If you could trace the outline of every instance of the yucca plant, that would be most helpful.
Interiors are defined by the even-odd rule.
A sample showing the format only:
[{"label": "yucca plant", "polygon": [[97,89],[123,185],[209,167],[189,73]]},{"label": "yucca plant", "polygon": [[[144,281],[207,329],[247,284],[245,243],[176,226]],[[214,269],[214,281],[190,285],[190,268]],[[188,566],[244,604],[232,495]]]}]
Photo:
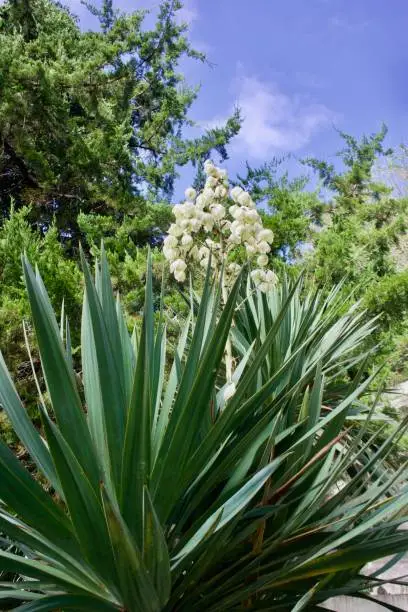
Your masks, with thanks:
[{"label": "yucca plant", "polygon": [[[168,351],[164,313],[154,312],[151,267],[148,263],[143,321],[140,333],[129,335],[119,302],[114,299],[104,251],[93,280],[84,261],[85,289],[82,324],[81,378],[74,373],[67,320],[58,325],[40,276],[24,260],[24,272],[47,392],[38,385],[43,428],[41,434],[30,422],[2,359],[0,365],[0,402],[42,477],[36,480],[5,445],[0,445],[0,529],[13,549],[0,550],[0,571],[18,574],[20,579],[1,582],[0,596],[22,611],[73,610],[145,612],[219,612],[239,610],[312,610],[333,594],[354,593],[366,598],[365,589],[379,582],[377,576],[365,577],[361,570],[368,561],[408,550],[408,533],[398,529],[406,518],[408,490],[402,469],[391,473],[383,462],[404,427],[398,428],[389,440],[375,447],[375,438],[363,443],[364,425],[354,438],[347,431],[347,416],[362,409],[358,399],[370,388],[371,378],[363,380],[361,368],[351,384],[331,392],[328,405],[322,403],[333,373],[340,374],[349,353],[371,329],[349,315],[356,325],[340,326],[333,320],[322,326],[315,311],[304,305],[303,332],[299,332],[299,298],[296,286],[282,290],[264,330],[260,327],[248,343],[239,320],[245,307],[240,296],[241,275],[230,292],[226,305],[221,306],[220,287],[207,276],[197,313],[195,307],[181,327],[177,346]],[[236,344],[235,394],[226,401],[223,356],[231,333]],[[45,478],[51,493],[40,484]],[[165,356],[174,355],[169,365]]]},{"label": "yucca plant", "polygon": [[[342,283],[334,287],[327,295],[323,290],[306,288],[302,274],[295,282],[285,277],[266,294],[255,290],[249,278],[242,289],[231,332],[236,351],[242,360],[248,353],[249,347],[255,343],[255,350],[263,344],[272,328],[274,332],[259,373],[261,382],[265,383],[290,359],[292,363],[281,386],[291,390],[303,389],[313,381],[316,365],[320,360],[325,379],[323,391],[325,405],[342,399],[353,391],[356,383],[367,370],[367,362],[377,347],[368,348],[365,342],[373,333],[376,327],[377,319],[368,319],[365,312],[351,294],[344,294]],[[364,407],[360,401],[358,412]],[[250,366],[253,355],[247,360]],[[360,367],[362,371],[355,377]]]}]

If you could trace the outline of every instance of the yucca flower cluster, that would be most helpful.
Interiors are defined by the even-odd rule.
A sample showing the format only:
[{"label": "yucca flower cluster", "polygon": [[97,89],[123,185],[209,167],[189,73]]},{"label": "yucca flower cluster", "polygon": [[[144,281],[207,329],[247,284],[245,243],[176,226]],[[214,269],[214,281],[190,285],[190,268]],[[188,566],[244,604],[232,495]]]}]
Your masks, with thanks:
[{"label": "yucca flower cluster", "polygon": [[203,191],[199,194],[190,186],[185,192],[186,201],[173,207],[175,222],[170,226],[168,234],[164,241],[163,254],[170,263],[170,271],[178,282],[185,282],[188,266],[197,263],[206,269],[210,260],[213,267],[217,269],[224,265],[227,284],[232,282],[239,272],[241,267],[235,260],[238,249],[243,250],[247,259],[256,265],[250,274],[256,286],[263,292],[269,291],[275,285],[276,277],[273,271],[266,269],[273,239],[273,232],[263,227],[262,220],[249,193],[237,185],[230,190],[226,171],[217,167],[209,159],[203,166],[207,177]]}]

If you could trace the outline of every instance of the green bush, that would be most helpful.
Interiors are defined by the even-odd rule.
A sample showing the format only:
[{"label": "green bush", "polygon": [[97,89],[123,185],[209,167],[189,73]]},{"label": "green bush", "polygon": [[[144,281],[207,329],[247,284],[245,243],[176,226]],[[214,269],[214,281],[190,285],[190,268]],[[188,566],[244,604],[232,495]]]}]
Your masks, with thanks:
[{"label": "green bush", "polygon": [[[0,227],[0,348],[12,371],[16,378],[19,391],[33,416],[38,415],[35,398],[36,390],[27,353],[21,320],[26,320],[28,336],[32,339],[30,320],[30,311],[21,268],[21,253],[25,252],[32,262],[37,265],[47,285],[50,298],[54,308],[59,311],[64,300],[66,311],[74,322],[79,323],[82,288],[82,275],[76,263],[66,257],[64,248],[60,241],[56,228],[52,226],[44,235],[39,231],[32,228],[29,222],[30,208],[24,207],[17,211],[12,208],[9,216]],[[0,412],[0,433],[7,442],[15,444],[17,440],[4,414]],[[79,335],[74,333],[73,344],[79,344]],[[78,329],[78,325],[74,325],[74,331]]]}]

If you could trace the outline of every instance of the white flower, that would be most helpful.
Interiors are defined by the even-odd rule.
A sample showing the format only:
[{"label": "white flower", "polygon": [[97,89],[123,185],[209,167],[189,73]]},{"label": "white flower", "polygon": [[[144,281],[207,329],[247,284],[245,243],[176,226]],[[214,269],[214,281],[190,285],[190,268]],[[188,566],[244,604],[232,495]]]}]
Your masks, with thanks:
[{"label": "white flower", "polygon": [[230,221],[226,219],[224,219],[221,223],[222,232],[225,234],[227,234],[227,232],[231,230],[231,225],[232,225]]},{"label": "white flower", "polygon": [[211,160],[207,159],[204,163],[204,170],[207,175],[209,171],[209,170],[213,168],[214,166],[213,162]]},{"label": "white flower", "polygon": [[201,194],[197,196],[196,203],[196,207],[201,210],[205,207],[206,203],[203,194]]},{"label": "white flower", "polygon": [[204,169],[205,173],[209,176],[217,177],[218,173],[218,169],[215,166],[211,160],[206,160],[206,162],[204,164]]},{"label": "white flower", "polygon": [[172,248],[177,247],[178,243],[178,241],[176,237],[172,235],[167,235],[163,242],[163,246],[167,248]]},{"label": "white flower", "polygon": [[225,207],[220,204],[211,207],[211,213],[214,219],[216,220],[220,220],[225,217],[226,211]]},{"label": "white flower", "polygon": [[171,235],[177,237],[181,236],[183,234],[183,230],[178,224],[174,223],[172,224],[171,224],[169,229],[168,231],[169,235]]},{"label": "white flower", "polygon": [[238,195],[237,200],[237,201],[241,206],[252,207],[253,207],[254,204],[248,192],[243,191]]},{"label": "white flower", "polygon": [[240,233],[241,237],[241,240],[248,242],[248,244],[251,239],[251,228],[246,225],[243,225]]},{"label": "white flower", "polygon": [[188,201],[194,202],[197,196],[197,192],[196,191],[193,187],[190,187],[185,190],[185,196]]},{"label": "white flower", "polygon": [[258,212],[254,209],[249,209],[245,207],[245,208],[240,209],[244,211],[244,215],[247,222],[254,224],[255,223],[260,219]]},{"label": "white flower", "polygon": [[218,169],[218,178],[222,180],[226,180],[228,178],[227,173],[228,172],[224,169]]},{"label": "white flower", "polygon": [[252,271],[250,275],[254,283],[256,284],[260,282],[264,279],[264,271],[259,269],[256,269]]},{"label": "white flower", "polygon": [[200,219],[198,218],[193,218],[190,223],[191,231],[196,232],[197,232],[201,229],[202,223]]},{"label": "white flower", "polygon": [[205,188],[202,193],[203,200],[204,204],[204,207],[209,205],[210,204],[211,204],[214,199],[215,195],[213,190],[210,188]]},{"label": "white flower", "polygon": [[196,210],[196,209],[195,205],[191,202],[187,202],[183,205],[184,207],[184,214],[187,218],[191,218],[195,216]]},{"label": "white flower", "polygon": [[179,253],[179,249],[172,248],[168,247],[163,247],[163,252],[164,256],[168,261],[172,261],[174,260],[178,257]]},{"label": "white flower", "polygon": [[263,267],[267,265],[268,263],[268,257],[266,254],[262,254],[258,256],[257,261],[257,265],[261,267]]},{"label": "white flower", "polygon": [[233,244],[239,244],[241,243],[241,239],[239,235],[237,233],[233,232],[232,231],[229,237],[229,242]]},{"label": "white flower", "polygon": [[262,241],[258,243],[258,252],[266,254],[266,253],[270,252],[271,248],[269,244],[266,241]]},{"label": "white flower", "polygon": [[175,279],[179,282],[183,282],[186,280],[186,276],[185,272],[179,271],[181,272],[175,272],[174,275]]},{"label": "white flower", "polygon": [[186,219],[182,218],[179,222],[178,220],[178,225],[182,228],[183,232],[189,230],[191,226],[191,223],[189,219]]},{"label": "white flower", "polygon": [[228,271],[233,274],[238,274],[241,268],[241,267],[238,263],[234,262],[233,262],[228,265]]},{"label": "white flower", "polygon": [[245,233],[246,226],[241,223],[237,222],[236,223],[235,225],[233,222],[232,226],[234,226],[232,231],[238,235],[240,237],[242,237],[242,234]]},{"label": "white flower", "polygon": [[214,193],[216,198],[221,199],[225,198],[227,195],[227,190],[224,186],[220,185],[216,187]]},{"label": "white flower", "polygon": [[271,270],[267,270],[265,274],[265,278],[266,282],[271,283],[274,285],[277,281],[277,277],[275,273]]},{"label": "white flower", "polygon": [[208,232],[212,231],[214,224],[214,219],[211,213],[204,213],[203,216],[202,222],[205,230]]},{"label": "white flower", "polygon": [[201,266],[206,269],[208,268],[209,263],[209,259],[207,258],[203,258],[200,262],[200,266]]},{"label": "white flower", "polygon": [[183,204],[177,204],[173,206],[173,214],[175,215],[176,219],[183,217],[185,213],[185,209]]},{"label": "white flower", "polygon": [[234,219],[239,221],[244,219],[245,215],[245,210],[242,208],[238,206],[230,207],[235,209],[234,210],[233,213],[231,213]]},{"label": "white flower", "polygon": [[191,235],[189,234],[184,234],[181,240],[181,244],[185,247],[186,247],[190,246],[193,242],[193,239]]},{"label": "white flower", "polygon": [[245,247],[248,255],[254,255],[257,253],[257,249],[256,246],[252,245],[247,243]]},{"label": "white flower", "polygon": [[266,242],[271,243],[273,242],[274,235],[271,229],[263,229],[259,232],[258,236],[259,240],[266,241]]},{"label": "white flower", "polygon": [[[264,271],[266,270],[254,270],[251,275],[257,287],[260,291],[265,293],[271,290],[276,285],[277,278],[274,272],[270,270]],[[254,272],[256,273],[254,276]]]},{"label": "white flower", "polygon": [[208,247],[203,246],[199,249],[198,253],[200,258],[208,258],[210,253],[210,251]]},{"label": "white flower", "polygon": [[241,187],[237,186],[233,188],[230,193],[232,199],[236,202],[238,201],[238,197],[240,196],[243,191],[243,190]]},{"label": "white flower", "polygon": [[234,382],[230,382],[224,389],[224,394],[223,392],[224,400],[225,401],[227,401],[233,397],[233,396],[236,392],[236,386]]},{"label": "white flower", "polygon": [[217,185],[217,180],[214,176],[210,176],[206,179],[205,188],[209,189],[208,188],[212,189],[216,187]]},{"label": "white flower", "polygon": [[170,271],[175,274],[181,272],[185,272],[187,265],[185,261],[181,259],[177,259],[171,263],[170,267]]}]

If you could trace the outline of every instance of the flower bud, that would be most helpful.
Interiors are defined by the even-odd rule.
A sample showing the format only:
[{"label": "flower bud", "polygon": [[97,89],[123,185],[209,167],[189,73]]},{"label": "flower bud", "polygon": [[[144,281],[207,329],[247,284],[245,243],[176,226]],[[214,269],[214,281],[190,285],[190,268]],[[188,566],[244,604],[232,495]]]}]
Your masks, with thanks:
[{"label": "flower bud", "polygon": [[233,274],[238,274],[240,271],[241,267],[238,263],[234,262],[233,262],[228,265],[228,271]]},{"label": "flower bud", "polygon": [[171,235],[177,237],[181,236],[183,232],[183,229],[176,223],[172,223],[174,224],[171,224],[169,229],[168,231],[169,235]]},{"label": "flower bud", "polygon": [[178,243],[178,241],[176,237],[172,235],[167,235],[163,242],[163,246],[165,247],[172,248],[177,247]]},{"label": "flower bud", "polygon": [[266,254],[266,253],[270,252],[271,248],[269,244],[267,242],[263,241],[262,241],[258,243],[258,252]]},{"label": "flower bud", "polygon": [[174,275],[175,279],[179,282],[183,282],[186,280],[186,276],[185,272],[182,271],[178,272],[178,271],[174,273]]},{"label": "flower bud", "polygon": [[218,170],[215,166],[211,160],[207,160],[204,164],[204,170],[207,175],[216,178],[218,174]]},{"label": "flower bud", "polygon": [[193,202],[194,202],[197,196],[197,192],[196,191],[193,187],[190,187],[185,190],[185,196],[188,201]]},{"label": "flower bud", "polygon": [[209,232],[212,231],[214,224],[214,219],[211,213],[204,213],[202,222],[204,227],[205,231]]},{"label": "flower bud", "polygon": [[184,234],[181,240],[181,244],[185,247],[186,247],[190,246],[193,242],[193,239],[191,235],[189,234]]},{"label": "flower bud", "polygon": [[225,207],[220,204],[216,205],[211,207],[211,213],[214,219],[216,220],[220,220],[225,217],[226,211]]},{"label": "flower bud", "polygon": [[185,212],[185,208],[183,204],[177,204],[173,206],[173,213],[176,218],[176,219],[181,218],[184,216]]},{"label": "flower bud", "polygon": [[196,200],[196,207],[201,210],[205,207],[206,203],[203,194],[199,194]]},{"label": "flower bud", "polygon": [[268,263],[268,257],[266,254],[262,254],[258,256],[257,261],[257,265],[261,267],[265,267]]},{"label": "flower bud", "polygon": [[212,176],[209,176],[206,181],[205,186],[205,188],[214,189],[216,188],[218,183],[216,178]]},{"label": "flower bud", "polygon": [[173,261],[174,260],[178,257],[179,253],[179,249],[167,247],[163,247],[163,254],[165,258],[169,261]]},{"label": "flower bud", "polygon": [[240,196],[243,191],[243,190],[241,187],[237,186],[233,188],[230,193],[232,199],[236,202],[238,201],[238,197]]},{"label": "flower bud", "polygon": [[214,193],[216,198],[220,199],[224,199],[227,195],[227,190],[224,186],[220,185],[216,187]]},{"label": "flower bud", "polygon": [[243,191],[237,196],[237,201],[241,206],[252,207],[254,204],[248,192]]},{"label": "flower bud", "polygon": [[254,209],[249,209],[245,207],[245,209],[240,209],[244,211],[244,215],[247,222],[253,224],[257,222],[260,218],[258,212]]},{"label": "flower bud", "polygon": [[273,242],[274,235],[271,229],[263,229],[259,232],[258,236],[259,240],[266,241],[266,242],[271,243]]},{"label": "flower bud", "polygon": [[185,261],[181,259],[176,259],[178,260],[173,261],[170,266],[170,271],[174,273],[179,272],[183,272],[187,269],[187,265]]}]

